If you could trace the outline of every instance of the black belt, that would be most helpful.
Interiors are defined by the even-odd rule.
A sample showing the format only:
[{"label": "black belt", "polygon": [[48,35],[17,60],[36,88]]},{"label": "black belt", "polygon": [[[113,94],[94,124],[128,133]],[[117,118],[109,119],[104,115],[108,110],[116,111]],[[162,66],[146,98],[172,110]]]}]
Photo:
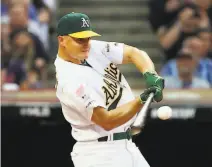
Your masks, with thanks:
[{"label": "black belt", "polygon": [[[128,140],[132,138],[131,131],[129,130],[125,131],[127,132],[123,132],[115,133],[113,135],[113,141],[118,140],[128,139]],[[98,140],[99,142],[104,141],[108,141],[108,136],[103,136],[105,137],[100,137]]]}]

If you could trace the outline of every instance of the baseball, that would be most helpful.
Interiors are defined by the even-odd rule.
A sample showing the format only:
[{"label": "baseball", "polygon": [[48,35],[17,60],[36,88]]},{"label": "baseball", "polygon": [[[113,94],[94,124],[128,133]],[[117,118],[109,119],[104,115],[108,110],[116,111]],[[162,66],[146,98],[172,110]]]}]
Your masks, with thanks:
[{"label": "baseball", "polygon": [[164,106],[160,107],[157,111],[157,115],[161,120],[165,120],[169,119],[172,115],[172,109],[168,106]]}]

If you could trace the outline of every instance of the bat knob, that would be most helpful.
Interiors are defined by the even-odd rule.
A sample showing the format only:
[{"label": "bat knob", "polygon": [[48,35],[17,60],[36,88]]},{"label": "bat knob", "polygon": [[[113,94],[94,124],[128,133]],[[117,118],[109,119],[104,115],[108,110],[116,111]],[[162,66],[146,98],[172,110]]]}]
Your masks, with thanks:
[{"label": "bat knob", "polygon": [[141,132],[141,128],[137,127],[131,127],[131,134],[132,136],[137,135]]}]

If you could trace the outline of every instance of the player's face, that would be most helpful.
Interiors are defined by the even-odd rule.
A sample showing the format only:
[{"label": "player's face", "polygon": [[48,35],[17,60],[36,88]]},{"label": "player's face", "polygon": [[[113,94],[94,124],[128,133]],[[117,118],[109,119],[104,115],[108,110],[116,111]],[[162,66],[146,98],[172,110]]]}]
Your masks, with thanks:
[{"label": "player's face", "polygon": [[65,42],[65,46],[66,52],[76,59],[81,60],[87,59],[88,57],[89,52],[90,48],[90,38],[75,38],[68,36],[66,36]]}]

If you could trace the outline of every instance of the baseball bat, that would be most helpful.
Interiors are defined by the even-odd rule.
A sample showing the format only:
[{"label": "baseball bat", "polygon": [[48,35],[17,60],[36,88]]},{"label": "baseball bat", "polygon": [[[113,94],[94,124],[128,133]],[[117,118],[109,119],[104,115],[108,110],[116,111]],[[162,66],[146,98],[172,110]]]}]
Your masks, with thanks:
[{"label": "baseball bat", "polygon": [[154,96],[154,93],[150,93],[150,94],[146,102],[143,106],[139,113],[138,113],[136,118],[132,125],[131,126],[131,131],[132,135],[135,135],[140,133],[141,132],[141,128],[144,126],[148,110]]}]

